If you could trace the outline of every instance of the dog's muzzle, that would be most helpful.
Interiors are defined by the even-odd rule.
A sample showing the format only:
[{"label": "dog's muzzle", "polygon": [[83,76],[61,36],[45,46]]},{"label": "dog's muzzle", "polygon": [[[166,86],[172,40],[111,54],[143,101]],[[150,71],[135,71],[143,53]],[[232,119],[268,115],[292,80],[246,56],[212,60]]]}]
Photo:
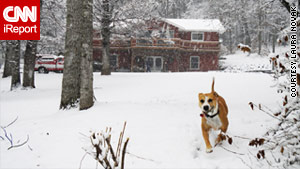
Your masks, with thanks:
[{"label": "dog's muzzle", "polygon": [[212,118],[218,115],[219,114],[219,110],[217,113],[213,114],[214,112],[214,107],[215,109],[214,105],[213,108],[212,106],[210,110],[208,105],[207,108],[205,105],[203,108],[203,114],[207,117]]},{"label": "dog's muzzle", "polygon": [[209,111],[209,106],[207,105],[206,104],[203,108],[204,111],[207,112]]},{"label": "dog's muzzle", "polygon": [[206,105],[204,106],[203,107],[203,113],[208,114],[208,115],[213,113],[214,112],[214,108],[216,107],[212,106],[210,109],[210,106]]}]

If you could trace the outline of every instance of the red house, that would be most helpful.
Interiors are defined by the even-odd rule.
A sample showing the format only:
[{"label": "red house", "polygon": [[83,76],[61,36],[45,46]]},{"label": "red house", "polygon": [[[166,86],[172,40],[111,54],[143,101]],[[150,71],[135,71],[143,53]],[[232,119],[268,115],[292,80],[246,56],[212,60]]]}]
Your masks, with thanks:
[{"label": "red house", "polygon": [[[159,21],[152,21],[149,25],[143,36],[136,37],[128,39],[113,39],[111,42],[111,47],[110,51],[111,55],[111,63],[113,71],[145,71],[149,70],[158,72],[163,71],[179,72],[188,71],[201,71],[218,70],[218,64],[220,48],[219,35],[225,31],[225,30],[220,21],[215,19],[211,20],[207,19],[163,19]],[[94,61],[101,61],[101,38],[94,35]]]}]

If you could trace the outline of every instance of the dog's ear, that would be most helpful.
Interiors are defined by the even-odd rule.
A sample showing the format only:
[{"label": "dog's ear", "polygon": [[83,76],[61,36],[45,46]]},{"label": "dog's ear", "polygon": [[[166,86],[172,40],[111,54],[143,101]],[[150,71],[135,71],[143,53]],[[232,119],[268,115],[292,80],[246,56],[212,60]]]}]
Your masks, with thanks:
[{"label": "dog's ear", "polygon": [[215,97],[218,97],[219,95],[218,96],[217,92],[215,92],[213,93]]},{"label": "dog's ear", "polygon": [[200,99],[200,97],[203,96],[203,93],[199,93],[198,96],[199,101]]}]

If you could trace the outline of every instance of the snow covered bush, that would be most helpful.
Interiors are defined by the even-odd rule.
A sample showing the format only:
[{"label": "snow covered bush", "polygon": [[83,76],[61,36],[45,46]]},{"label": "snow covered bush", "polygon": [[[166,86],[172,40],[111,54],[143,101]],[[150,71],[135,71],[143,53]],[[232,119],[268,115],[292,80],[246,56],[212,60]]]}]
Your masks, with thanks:
[{"label": "snow covered bush", "polygon": [[[249,103],[252,109],[256,106],[260,110],[266,113],[271,116],[278,121],[277,125],[267,131],[263,138],[257,138],[251,141],[250,141],[249,145],[259,147],[259,151],[256,155],[260,166],[268,165],[272,167],[283,168],[288,168],[292,167],[299,168],[300,166],[300,97],[299,93],[300,89],[300,76],[299,72],[300,68],[300,64],[299,53],[297,53],[296,59],[292,59],[289,49],[285,50],[277,55],[272,55],[270,60],[273,65],[274,71],[273,75],[275,82],[275,87],[277,87],[277,92],[282,95],[282,104],[277,111],[272,110],[259,104],[260,105],[255,105],[251,102]],[[291,97],[291,90],[294,86],[297,90],[295,97]],[[291,70],[296,67],[298,74],[291,76]],[[285,41],[287,41],[287,36],[284,36]],[[299,46],[298,49],[299,52]]]},{"label": "snow covered bush", "polygon": [[126,121],[124,124],[123,130],[120,134],[118,141],[117,147],[115,152],[111,144],[111,134],[112,128],[107,127],[105,131],[97,132],[93,132],[90,137],[91,145],[90,147],[85,149],[86,153],[90,155],[104,167],[102,168],[109,169],[124,169],[126,150],[127,145],[129,140],[129,138],[128,137],[123,145],[123,138],[126,125]]}]

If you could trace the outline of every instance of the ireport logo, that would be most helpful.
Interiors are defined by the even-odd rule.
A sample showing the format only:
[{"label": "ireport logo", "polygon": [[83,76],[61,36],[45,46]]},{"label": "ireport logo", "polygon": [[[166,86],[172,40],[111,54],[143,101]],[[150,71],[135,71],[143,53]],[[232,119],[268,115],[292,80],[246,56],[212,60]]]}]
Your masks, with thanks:
[{"label": "ireport logo", "polygon": [[40,0],[0,0],[0,40],[40,40]]}]

